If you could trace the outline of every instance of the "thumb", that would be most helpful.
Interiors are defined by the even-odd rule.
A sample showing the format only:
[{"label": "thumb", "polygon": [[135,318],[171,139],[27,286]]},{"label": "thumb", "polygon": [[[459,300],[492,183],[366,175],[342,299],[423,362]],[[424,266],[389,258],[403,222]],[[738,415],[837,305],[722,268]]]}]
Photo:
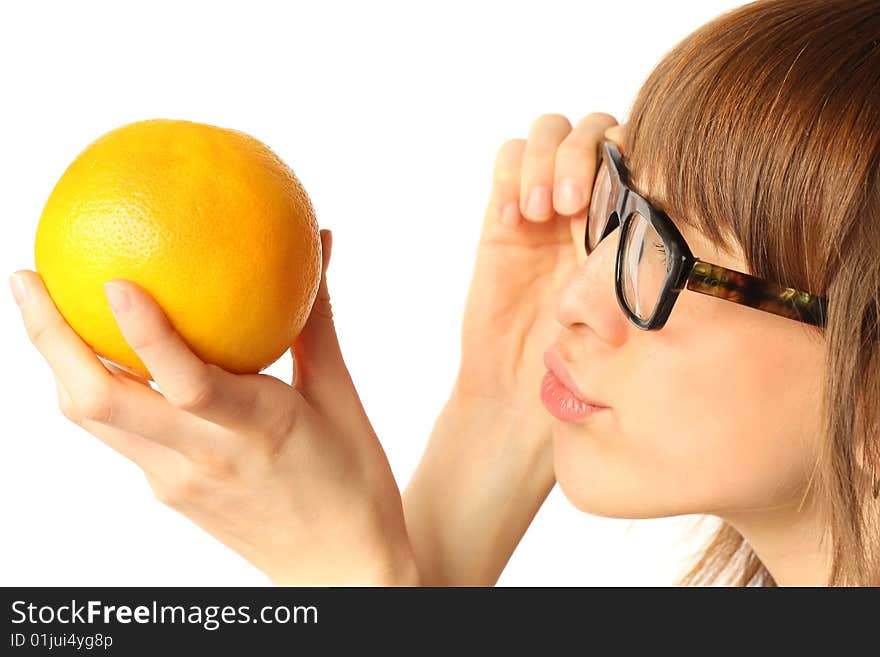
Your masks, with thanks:
[{"label": "thumb", "polygon": [[332,247],[332,234],[330,230],[323,229],[319,231],[322,249],[322,268],[318,291],[312,306],[308,320],[291,347],[294,362],[295,378],[293,387],[310,399],[314,397],[327,399],[340,389],[340,383],[351,381],[342,356],[335,328],[331,303],[326,278]]}]

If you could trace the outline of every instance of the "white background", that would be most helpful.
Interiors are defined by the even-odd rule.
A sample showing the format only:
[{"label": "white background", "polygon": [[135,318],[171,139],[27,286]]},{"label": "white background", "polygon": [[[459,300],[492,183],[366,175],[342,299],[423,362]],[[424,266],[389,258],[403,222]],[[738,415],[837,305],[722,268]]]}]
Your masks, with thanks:
[{"label": "white background", "polygon": [[[573,123],[591,111],[609,112],[623,124],[635,92],[658,59],[681,38],[716,15],[743,3],[729,0],[493,3],[338,2],[284,3],[87,3],[4,2],[0,7],[0,209],[4,234],[0,247],[2,272],[33,267],[33,240],[44,202],[68,163],[92,140],[118,125],[155,117],[186,119],[244,130],[265,142],[292,167],[310,194],[322,228],[333,229],[334,245],[328,281],[343,354],[402,490],[412,473],[457,370],[461,318],[497,149],[506,139],[526,136],[531,123],[543,113],[564,113]],[[0,401],[0,585],[263,585],[268,578],[182,516],[155,501],[139,468],[60,415],[50,368],[28,340],[10,293],[0,300]],[[681,538],[694,517],[636,521],[597,518],[576,510],[556,486],[500,577],[498,585],[665,585],[673,583],[697,541]],[[288,354],[266,371],[290,382],[291,362]]]}]

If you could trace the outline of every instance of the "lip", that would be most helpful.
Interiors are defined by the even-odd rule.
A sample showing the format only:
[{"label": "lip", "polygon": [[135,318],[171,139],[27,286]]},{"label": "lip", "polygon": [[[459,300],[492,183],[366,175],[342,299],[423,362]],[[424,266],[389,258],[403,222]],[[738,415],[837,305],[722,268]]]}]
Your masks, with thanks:
[{"label": "lip", "polygon": [[600,402],[589,398],[581,391],[568,371],[561,357],[551,348],[544,352],[543,361],[548,370],[552,372],[559,380],[571,393],[571,394],[584,403],[597,408],[607,408],[607,406]]}]

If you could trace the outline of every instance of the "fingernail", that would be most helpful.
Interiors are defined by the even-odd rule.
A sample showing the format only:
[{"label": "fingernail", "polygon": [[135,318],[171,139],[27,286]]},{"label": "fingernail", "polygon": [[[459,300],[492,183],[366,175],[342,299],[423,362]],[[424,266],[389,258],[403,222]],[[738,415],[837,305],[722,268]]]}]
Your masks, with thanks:
[{"label": "fingernail", "polygon": [[543,218],[550,212],[551,198],[551,194],[550,189],[546,186],[537,186],[531,190],[528,200],[527,208],[529,216],[533,218]]},{"label": "fingernail", "polygon": [[514,201],[510,201],[503,207],[501,215],[501,221],[504,225],[511,226],[516,225],[519,221],[519,214],[518,202]]},{"label": "fingernail", "polygon": [[574,179],[563,179],[557,187],[555,201],[557,207],[562,214],[574,214],[579,208],[583,200],[583,193],[580,187]]},{"label": "fingernail", "polygon": [[112,311],[116,314],[127,311],[130,306],[130,298],[128,292],[118,285],[111,282],[104,283],[105,294]]},{"label": "fingernail", "polygon": [[25,299],[26,291],[23,279],[19,274],[13,273],[9,280],[11,289],[17,305],[21,306]]}]

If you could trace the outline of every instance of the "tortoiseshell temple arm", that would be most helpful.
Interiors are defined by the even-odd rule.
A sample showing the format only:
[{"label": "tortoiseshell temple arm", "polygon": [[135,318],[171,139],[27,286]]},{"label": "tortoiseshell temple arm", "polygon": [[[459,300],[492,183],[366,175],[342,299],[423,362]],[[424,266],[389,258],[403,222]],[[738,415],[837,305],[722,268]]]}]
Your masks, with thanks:
[{"label": "tortoiseshell temple arm", "polygon": [[689,274],[686,285],[687,289],[704,294],[721,298],[817,326],[824,326],[827,315],[827,300],[823,297],[776,284],[741,272],[697,260]]}]

